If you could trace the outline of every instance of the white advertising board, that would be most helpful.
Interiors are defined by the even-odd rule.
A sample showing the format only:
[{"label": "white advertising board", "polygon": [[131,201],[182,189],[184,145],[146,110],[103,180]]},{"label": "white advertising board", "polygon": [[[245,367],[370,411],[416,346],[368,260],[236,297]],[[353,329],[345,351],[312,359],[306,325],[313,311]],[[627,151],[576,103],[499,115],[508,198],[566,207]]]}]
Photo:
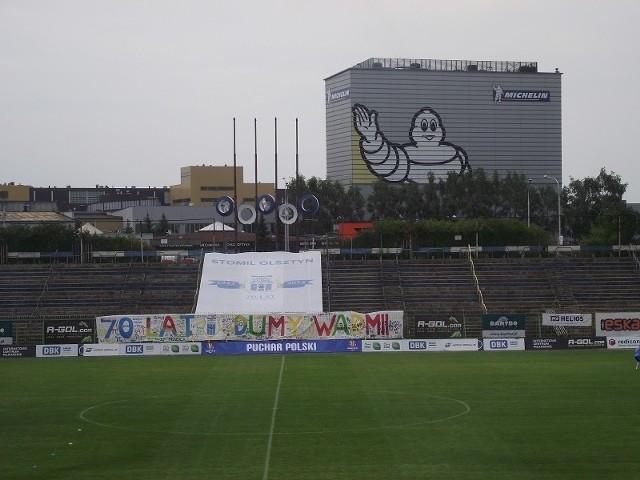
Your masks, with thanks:
[{"label": "white advertising board", "polygon": [[80,347],[80,355],[85,356],[119,356],[119,346],[116,344],[85,344]]},{"label": "white advertising board", "polygon": [[69,356],[76,357],[78,356],[79,348],[78,344],[61,344],[57,345],[36,345],[36,357],[65,357]]},{"label": "white advertising board", "polygon": [[634,349],[640,346],[640,337],[607,337],[607,348],[612,349]]},{"label": "white advertising board", "polygon": [[566,314],[546,313],[542,313],[542,325],[549,326],[562,326],[566,327],[579,326],[591,326],[593,320],[591,314],[570,313]]},{"label": "white advertising board", "polygon": [[636,337],[640,338],[640,312],[608,312],[604,313],[595,313],[596,324],[595,329],[597,336],[618,337]]},{"label": "white advertising board", "polygon": [[525,351],[525,338],[505,338],[501,339],[493,338],[483,338],[483,349],[486,351]]},{"label": "white advertising board", "polygon": [[368,352],[384,353],[389,352],[433,352],[456,351],[478,351],[481,347],[481,342],[477,339],[471,338],[469,339],[414,339],[410,340],[406,339],[396,340],[363,340],[362,345],[362,352]]},{"label": "white advertising board", "polygon": [[201,354],[201,344],[198,342],[169,342],[162,344],[153,343],[123,344],[119,344],[119,354],[125,356],[170,355],[197,355]]}]

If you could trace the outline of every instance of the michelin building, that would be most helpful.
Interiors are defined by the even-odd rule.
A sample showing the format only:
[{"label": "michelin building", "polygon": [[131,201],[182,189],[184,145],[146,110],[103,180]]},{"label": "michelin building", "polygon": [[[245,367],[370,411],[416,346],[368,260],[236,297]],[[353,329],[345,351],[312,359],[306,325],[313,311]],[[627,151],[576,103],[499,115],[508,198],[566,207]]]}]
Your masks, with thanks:
[{"label": "michelin building", "polygon": [[435,179],[444,178],[450,172],[462,174],[481,167],[489,177],[495,172],[502,176],[511,171],[532,179],[534,184],[549,184],[544,175],[562,179],[561,76],[560,72],[539,72],[537,62],[445,60],[371,58],[325,79],[326,97],[327,178],[348,185],[357,185],[366,192],[376,180],[398,183],[410,181],[426,183],[432,174]]}]

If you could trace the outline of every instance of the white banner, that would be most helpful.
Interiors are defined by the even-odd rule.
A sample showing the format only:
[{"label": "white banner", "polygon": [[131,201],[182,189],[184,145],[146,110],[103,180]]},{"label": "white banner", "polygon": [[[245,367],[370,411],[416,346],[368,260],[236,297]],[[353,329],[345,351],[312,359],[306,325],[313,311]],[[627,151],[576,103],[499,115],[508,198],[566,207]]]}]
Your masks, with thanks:
[{"label": "white banner", "polygon": [[289,339],[353,339],[363,338],[394,339],[403,337],[403,311],[382,311],[370,313],[342,312],[291,314],[281,313],[266,313],[249,315],[237,314],[168,314],[146,315],[115,315],[96,318],[96,336],[99,343],[185,342],[223,340],[266,340]]},{"label": "white banner", "polygon": [[614,349],[632,349],[640,347],[640,336],[636,337],[607,337],[607,348]]},{"label": "white banner", "polygon": [[486,351],[525,351],[525,338],[506,338],[502,339],[484,338],[483,341],[483,349]]},{"label": "white banner", "polygon": [[619,337],[640,337],[640,312],[615,312],[611,313],[595,313],[596,327],[596,336]]},{"label": "white banner", "polygon": [[85,344],[80,347],[79,352],[81,356],[119,356],[119,345],[91,344]]},{"label": "white banner", "polygon": [[549,326],[563,326],[567,327],[576,326],[592,326],[592,314],[576,314],[572,313],[568,314],[542,313],[542,325]]},{"label": "white banner", "polygon": [[201,354],[201,343],[197,342],[173,342],[161,344],[154,343],[136,344],[119,344],[119,355],[128,356],[168,355],[197,355]]},{"label": "white banner", "polygon": [[36,357],[62,357],[71,356],[78,357],[79,346],[76,344],[61,344],[59,345],[36,345]]},{"label": "white banner", "polygon": [[322,292],[321,254],[318,250],[300,253],[278,252],[252,252],[237,254],[207,253],[204,260],[196,309],[196,313],[223,313],[240,312],[245,313],[268,312],[317,312],[323,310]]},{"label": "white banner", "polygon": [[481,343],[478,339],[472,338],[470,339],[421,339],[409,340],[405,339],[391,340],[363,340],[362,345],[362,352],[388,353],[393,352],[426,352],[461,351],[478,351],[481,347]]}]

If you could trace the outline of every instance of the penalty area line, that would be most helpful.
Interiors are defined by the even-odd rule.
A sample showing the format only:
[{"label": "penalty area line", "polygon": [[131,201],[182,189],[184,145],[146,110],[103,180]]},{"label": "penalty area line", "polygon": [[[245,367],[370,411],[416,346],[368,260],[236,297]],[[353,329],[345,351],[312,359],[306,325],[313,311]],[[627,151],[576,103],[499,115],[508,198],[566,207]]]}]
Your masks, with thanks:
[{"label": "penalty area line", "polygon": [[262,480],[268,480],[270,459],[272,447],[272,442],[274,433],[276,414],[278,408],[279,398],[283,374],[285,361],[285,357],[283,354],[281,362],[279,375],[272,412],[271,423],[268,438],[266,455],[265,459],[264,470]]}]

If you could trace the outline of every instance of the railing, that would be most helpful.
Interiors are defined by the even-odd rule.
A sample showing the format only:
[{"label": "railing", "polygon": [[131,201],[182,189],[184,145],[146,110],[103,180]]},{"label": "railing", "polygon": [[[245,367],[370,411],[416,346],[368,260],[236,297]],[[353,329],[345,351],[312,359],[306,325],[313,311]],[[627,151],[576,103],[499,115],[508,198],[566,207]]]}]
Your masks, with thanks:
[{"label": "railing", "polygon": [[[576,257],[613,256],[614,251],[619,256],[634,256],[639,249],[640,245],[568,246],[528,246],[472,246],[475,257],[514,257],[571,256]],[[422,247],[411,249],[396,247],[364,247],[342,248],[338,247],[322,249],[323,256],[347,259],[400,259],[425,258],[463,258],[469,247],[461,246],[447,246],[445,247]],[[116,263],[120,262],[147,263],[160,263],[163,256],[175,256],[171,263],[194,263],[203,257],[203,250],[150,251],[141,252],[137,251],[94,251],[88,261],[95,263]],[[7,252],[6,263],[60,263],[62,259],[67,263],[80,263],[79,258],[68,252]]]},{"label": "railing", "polygon": [[476,274],[475,270],[475,266],[472,257],[472,249],[469,245],[467,248],[469,263],[470,263],[472,275],[478,297],[479,303],[483,313],[487,314],[487,309],[484,301],[482,292],[479,284],[479,280]]}]

